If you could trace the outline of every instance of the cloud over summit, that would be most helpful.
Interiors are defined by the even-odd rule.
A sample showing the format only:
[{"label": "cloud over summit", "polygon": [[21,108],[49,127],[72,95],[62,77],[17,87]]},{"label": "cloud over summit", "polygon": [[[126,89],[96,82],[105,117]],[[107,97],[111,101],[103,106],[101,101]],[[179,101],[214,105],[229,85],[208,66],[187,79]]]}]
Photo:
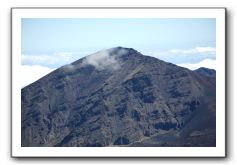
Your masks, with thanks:
[{"label": "cloud over summit", "polygon": [[125,49],[115,48],[111,48],[113,49],[103,50],[88,56],[84,59],[83,64],[86,65],[92,65],[97,69],[99,70],[110,69],[116,70],[120,68],[120,64],[118,60],[118,57],[122,55],[127,53],[127,50]]}]

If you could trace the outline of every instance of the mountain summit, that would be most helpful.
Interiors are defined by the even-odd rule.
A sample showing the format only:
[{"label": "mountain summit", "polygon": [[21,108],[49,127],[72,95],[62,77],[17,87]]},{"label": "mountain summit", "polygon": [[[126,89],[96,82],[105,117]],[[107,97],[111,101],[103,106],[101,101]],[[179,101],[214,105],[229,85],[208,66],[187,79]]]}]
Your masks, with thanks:
[{"label": "mountain summit", "polygon": [[100,51],[59,68],[46,76],[22,89],[21,94],[21,108],[22,112],[21,119],[22,134],[21,138],[22,146],[26,147],[41,146],[111,146],[215,146],[216,132],[215,113],[216,97],[216,85],[215,77],[209,77],[176,65],[162,61],[153,57],[145,56],[131,48],[116,47],[106,50]]}]

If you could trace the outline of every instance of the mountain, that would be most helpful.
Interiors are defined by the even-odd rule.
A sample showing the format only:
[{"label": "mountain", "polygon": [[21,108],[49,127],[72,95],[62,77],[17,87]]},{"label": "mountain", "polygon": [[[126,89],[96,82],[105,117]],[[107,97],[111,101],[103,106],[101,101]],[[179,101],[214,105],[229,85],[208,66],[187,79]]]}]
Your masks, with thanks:
[{"label": "mountain", "polygon": [[204,68],[206,67],[201,67],[197,69],[194,71],[202,75],[210,77],[216,77],[216,71],[214,69]]},{"label": "mountain", "polygon": [[117,47],[101,51],[78,60],[68,65],[61,67],[35,82],[25,87],[21,91],[21,142],[23,147],[44,146],[79,146],[149,146],[216,146],[216,119],[215,115],[216,95],[216,84],[215,79],[209,77],[179,66],[159,60],[153,57],[146,56],[131,48]]}]

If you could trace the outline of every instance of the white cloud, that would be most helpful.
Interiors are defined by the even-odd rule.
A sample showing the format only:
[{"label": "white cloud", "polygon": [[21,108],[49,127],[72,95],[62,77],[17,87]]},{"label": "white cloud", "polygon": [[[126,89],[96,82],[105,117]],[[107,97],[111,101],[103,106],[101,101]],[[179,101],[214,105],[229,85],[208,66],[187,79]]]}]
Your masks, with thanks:
[{"label": "white cloud", "polygon": [[145,52],[142,54],[146,54],[157,58],[165,61],[177,64],[180,63],[195,63],[202,60],[209,58],[210,59],[215,59],[216,57],[216,48],[214,47],[194,47],[196,48],[186,49],[172,49],[164,51],[156,52]]},{"label": "white cloud", "polygon": [[192,49],[173,49],[161,52],[156,53],[157,56],[170,55],[184,54],[186,55],[199,53],[200,54],[207,54],[205,53],[211,54],[215,54],[216,52],[216,51],[215,47],[196,47]]},{"label": "white cloud", "polygon": [[50,68],[38,65],[31,65],[33,66],[27,65],[22,65],[21,68],[21,86],[22,88],[34,82],[42,77],[46,75],[56,69],[53,68]]},{"label": "white cloud", "polygon": [[203,67],[212,69],[216,69],[216,60],[208,59],[204,59],[206,60],[203,60],[197,63],[188,63],[176,64],[183,67],[188,68],[192,70],[199,69],[197,68]]},{"label": "white cloud", "polygon": [[196,47],[195,49],[196,51],[201,53],[205,52],[214,53],[216,52],[216,48],[214,47]]},{"label": "white cloud", "polygon": [[23,65],[39,65],[46,66],[59,65],[65,62],[69,62],[70,58],[71,58],[70,55],[66,55],[64,56],[57,54],[53,54],[55,55],[22,55],[21,57],[21,61]]},{"label": "white cloud", "polygon": [[84,65],[92,65],[96,67],[96,69],[100,70],[107,69],[115,69],[115,70],[120,68],[119,60],[118,62],[116,58],[117,57],[121,55],[126,53],[127,51],[123,49],[119,50],[110,49],[108,50],[103,50],[93,54],[86,57],[84,61],[83,60]]}]

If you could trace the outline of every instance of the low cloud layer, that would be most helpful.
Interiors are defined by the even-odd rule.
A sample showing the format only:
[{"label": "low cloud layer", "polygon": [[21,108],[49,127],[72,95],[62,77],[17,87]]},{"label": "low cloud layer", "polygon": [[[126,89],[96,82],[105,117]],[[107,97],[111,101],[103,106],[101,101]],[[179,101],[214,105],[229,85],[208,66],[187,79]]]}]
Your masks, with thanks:
[{"label": "low cloud layer", "polygon": [[42,77],[46,75],[56,69],[53,68],[50,68],[38,65],[31,65],[33,66],[27,65],[22,65],[21,68],[21,86],[22,88],[36,81]]},{"label": "low cloud layer", "polygon": [[157,58],[165,61],[177,64],[180,63],[196,63],[208,58],[208,59],[212,59],[215,60],[216,58],[216,48],[214,47],[194,47],[196,48],[188,49],[171,49],[166,51],[156,52],[147,52],[143,53]]},{"label": "low cloud layer", "polygon": [[215,54],[216,50],[214,47],[194,47],[196,48],[184,50],[180,49],[172,49],[166,52],[161,52],[161,54],[164,53],[164,54],[168,53],[179,54],[186,54],[201,53],[206,53]]},{"label": "low cloud layer", "polygon": [[28,55],[22,54],[21,57],[21,61],[22,65],[39,65],[47,67],[59,67],[72,62],[79,59],[88,54],[90,54],[90,52],[56,52],[58,53],[48,54],[32,55]]},{"label": "low cloud layer", "polygon": [[197,63],[190,63],[176,64],[178,65],[189,69],[192,70],[199,69],[197,68],[203,67],[211,69],[216,69],[216,60],[208,59],[204,59],[206,60],[203,60]]},{"label": "low cloud layer", "polygon": [[[73,70],[75,66],[68,64],[88,54],[92,55],[87,56],[83,62],[84,65],[93,65],[97,70],[110,69],[115,70],[121,67],[117,57],[127,53],[127,49],[113,48],[111,49],[105,50],[92,54],[88,52],[79,53],[73,52],[67,52],[55,53],[52,55],[22,55],[21,78],[22,76],[21,85],[22,87],[26,86],[42,77],[51,72],[60,66],[65,65],[64,67],[65,71],[69,71]],[[216,69],[216,62],[215,58],[216,50],[214,47],[196,47],[196,48],[184,50],[180,49],[172,49],[167,51],[155,53],[144,53],[142,54],[153,56],[165,61],[174,63],[180,66],[188,68],[192,70],[199,69],[197,68],[204,67],[214,69]]]}]

